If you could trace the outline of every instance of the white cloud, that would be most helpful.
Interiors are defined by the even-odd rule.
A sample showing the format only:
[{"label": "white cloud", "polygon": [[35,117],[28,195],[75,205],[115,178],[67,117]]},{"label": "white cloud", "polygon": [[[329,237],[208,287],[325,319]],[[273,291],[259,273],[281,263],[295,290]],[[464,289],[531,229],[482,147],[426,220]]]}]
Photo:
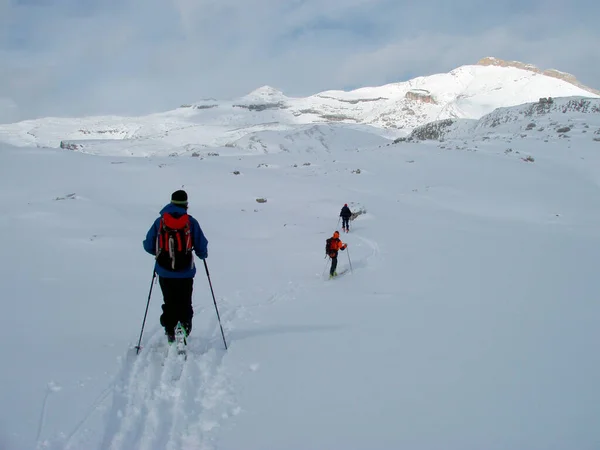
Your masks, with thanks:
[{"label": "white cloud", "polygon": [[6,98],[0,98],[0,123],[11,123],[19,118],[19,112],[16,103],[10,99]]},{"label": "white cloud", "polygon": [[[398,40],[369,52],[356,53],[345,61],[339,80],[341,84],[352,83],[358,78],[372,84],[382,84],[406,72],[423,75],[446,71],[463,64],[473,64],[479,59],[486,56],[494,56],[510,60],[519,60],[538,65],[541,69],[558,68],[564,71],[572,71],[575,75],[580,76],[580,81],[593,84],[593,79],[600,79],[600,61],[594,56],[597,52],[596,38],[593,33],[583,30],[559,34],[549,37],[542,36],[535,39],[525,40],[509,28],[495,28],[476,36],[452,35],[437,33],[424,33],[417,36]],[[582,73],[587,75],[581,78]]]},{"label": "white cloud", "polygon": [[[575,5],[550,7],[536,0],[519,6],[520,10],[503,3],[490,5],[493,10],[480,13],[475,0],[463,0],[450,6],[445,2],[427,4],[392,0],[144,0],[109,1],[100,3],[79,2],[77,12],[73,12],[72,0],[57,0],[52,8],[37,6],[16,6],[6,0],[0,0],[0,56],[3,62],[0,72],[0,96],[15,99],[24,117],[53,114],[141,113],[167,109],[205,97],[229,97],[241,95],[263,84],[274,85],[290,95],[307,95],[322,90],[384,83],[451,69],[489,55],[520,60],[573,73],[583,82],[600,87],[600,60],[596,46],[600,35],[590,18],[600,7],[587,2],[586,16],[577,18]],[[425,14],[434,9],[439,14]]]}]

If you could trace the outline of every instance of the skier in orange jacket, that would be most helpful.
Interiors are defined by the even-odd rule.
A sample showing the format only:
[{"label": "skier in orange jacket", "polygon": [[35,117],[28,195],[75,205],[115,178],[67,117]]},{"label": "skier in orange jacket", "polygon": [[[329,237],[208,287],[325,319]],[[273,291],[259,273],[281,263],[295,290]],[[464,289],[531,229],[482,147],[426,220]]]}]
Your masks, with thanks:
[{"label": "skier in orange jacket", "polygon": [[339,238],[340,235],[338,231],[335,231],[332,237],[327,239],[326,244],[326,254],[331,258],[332,262],[330,270],[330,279],[337,275],[336,269],[337,267],[337,258],[339,250],[344,250],[347,248],[347,244],[343,243]]}]

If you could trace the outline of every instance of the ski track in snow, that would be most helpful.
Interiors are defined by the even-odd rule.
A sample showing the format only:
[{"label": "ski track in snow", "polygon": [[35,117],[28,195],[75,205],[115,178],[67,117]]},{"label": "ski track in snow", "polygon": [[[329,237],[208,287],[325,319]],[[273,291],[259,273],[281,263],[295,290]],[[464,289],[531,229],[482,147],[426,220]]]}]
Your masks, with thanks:
[{"label": "ski track in snow", "polygon": [[105,432],[100,448],[113,450],[138,449],[212,449],[210,433],[218,424],[218,417],[226,416],[226,410],[221,411],[221,407],[228,409],[231,403],[225,377],[220,367],[224,352],[219,346],[220,342],[213,338],[200,341],[191,338],[187,348],[187,361],[178,356],[175,347],[167,347],[162,331],[157,331],[137,356],[134,349],[130,350],[114,388],[112,405],[106,417]]},{"label": "ski track in snow", "polygon": [[[355,234],[356,238],[361,241],[365,243],[371,250],[371,255],[363,259],[357,260],[357,264],[353,264],[353,267],[357,267],[359,268],[364,267],[368,265],[371,259],[378,257],[380,253],[380,249],[378,243],[375,241],[364,237],[359,234]],[[350,247],[347,248],[350,249]]]},{"label": "ski track in snow", "polygon": [[[149,338],[137,356],[134,348],[129,350],[116,380],[105,389],[91,407],[90,413],[80,422],[68,438],[64,450],[76,450],[80,444],[76,437],[86,420],[112,394],[112,404],[106,413],[104,434],[100,446],[100,450],[152,450],[156,449],[177,450],[208,450],[216,448],[214,432],[220,427],[222,421],[239,413],[240,408],[235,404],[231,384],[221,364],[225,353],[216,316],[209,326],[213,333],[196,338],[192,336],[187,347],[188,357],[185,361],[178,356],[174,347],[167,347],[162,328],[158,328]],[[301,284],[290,282],[287,287],[261,301],[231,307],[226,300],[221,300],[221,317],[226,336],[233,325],[233,320],[244,317],[247,310],[268,307],[280,301],[294,299],[301,290],[318,289],[318,283]],[[379,244],[355,232],[351,235],[370,249],[370,254],[362,255],[353,262],[353,269],[359,269],[368,266],[371,260],[379,255]],[[356,256],[360,255],[357,244]]]}]

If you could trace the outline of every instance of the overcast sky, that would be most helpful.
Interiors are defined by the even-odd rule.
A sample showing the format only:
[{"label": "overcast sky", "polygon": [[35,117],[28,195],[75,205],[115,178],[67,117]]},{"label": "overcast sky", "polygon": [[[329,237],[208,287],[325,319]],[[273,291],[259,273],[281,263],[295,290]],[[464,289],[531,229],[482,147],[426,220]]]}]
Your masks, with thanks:
[{"label": "overcast sky", "polygon": [[213,0],[0,0],[0,122],[51,115],[139,114],[166,110],[207,97],[226,98],[241,96],[262,85],[272,85],[290,96],[302,96],[328,89],[347,89],[404,80],[417,76],[444,72],[487,56],[522,61],[575,74],[581,82],[600,89],[600,0],[501,0],[497,1],[453,0]]}]

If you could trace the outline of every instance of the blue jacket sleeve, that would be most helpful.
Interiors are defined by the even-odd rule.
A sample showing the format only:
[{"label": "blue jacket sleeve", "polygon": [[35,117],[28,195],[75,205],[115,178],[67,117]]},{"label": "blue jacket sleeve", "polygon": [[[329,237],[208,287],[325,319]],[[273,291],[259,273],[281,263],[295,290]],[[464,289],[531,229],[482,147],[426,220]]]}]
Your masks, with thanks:
[{"label": "blue jacket sleeve", "polygon": [[143,242],[143,246],[146,252],[151,253],[149,254],[156,255],[156,242],[158,230],[158,225],[159,219],[157,219],[148,231],[145,239]]},{"label": "blue jacket sleeve", "polygon": [[198,222],[194,218],[193,222],[193,226],[194,248],[195,252],[199,259],[206,259],[208,255],[207,251],[208,241],[205,236]]}]

